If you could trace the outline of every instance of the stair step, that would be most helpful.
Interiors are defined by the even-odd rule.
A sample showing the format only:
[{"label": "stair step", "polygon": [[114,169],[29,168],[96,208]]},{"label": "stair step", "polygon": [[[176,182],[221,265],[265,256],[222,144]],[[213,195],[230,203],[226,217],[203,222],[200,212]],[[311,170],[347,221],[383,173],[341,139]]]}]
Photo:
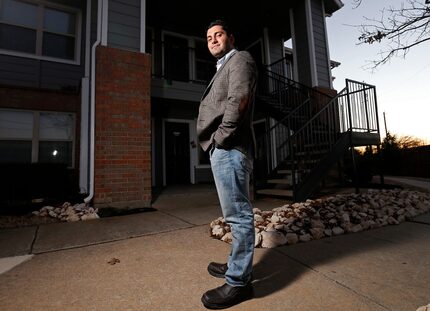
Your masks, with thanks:
[{"label": "stair step", "polygon": [[302,152],[298,152],[297,151],[296,156],[311,155],[317,155],[326,154],[329,152],[326,150],[315,150],[317,151],[313,151],[305,152],[307,151]]},{"label": "stair step", "polygon": [[293,192],[292,190],[278,189],[259,189],[261,190],[257,190],[257,194],[271,195],[273,196],[292,197],[293,197]]},{"label": "stair step", "polygon": [[309,117],[307,116],[305,116],[301,114],[293,114],[295,115],[291,115],[291,118],[302,120],[307,120],[305,121],[309,120]]},{"label": "stair step", "polygon": [[[321,141],[321,142],[310,144],[306,144],[305,143],[304,148],[314,148],[318,147],[316,148],[326,147],[330,147],[331,143],[327,141]],[[325,148],[328,149],[330,148]]]},{"label": "stair step", "polygon": [[[304,158],[306,159],[295,160],[294,163],[295,164],[297,165],[299,162],[303,164],[303,163],[306,164],[314,164],[320,162],[320,159],[308,159]],[[294,162],[292,161],[288,161],[287,164],[290,165]]]},{"label": "stair step", "polygon": [[286,184],[291,185],[292,183],[291,177],[288,178],[275,179],[271,179],[266,182],[268,183],[273,184]]},{"label": "stair step", "polygon": [[[279,174],[286,174],[291,176],[292,175],[292,171],[290,167],[291,167],[292,162],[290,161],[284,164],[285,168],[280,169],[276,171]],[[299,170],[296,165],[296,174],[301,173],[308,173],[312,170],[309,168],[305,168],[301,167]],[[297,163],[298,162],[294,163],[297,164]]]}]

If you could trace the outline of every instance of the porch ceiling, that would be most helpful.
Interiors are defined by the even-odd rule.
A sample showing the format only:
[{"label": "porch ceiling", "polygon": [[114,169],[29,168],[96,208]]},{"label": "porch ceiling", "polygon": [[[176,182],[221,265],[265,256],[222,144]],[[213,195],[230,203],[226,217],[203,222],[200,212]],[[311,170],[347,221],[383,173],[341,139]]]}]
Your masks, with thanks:
[{"label": "porch ceiling", "polygon": [[228,20],[235,32],[237,39],[244,42],[251,42],[253,38],[257,38],[261,36],[263,27],[269,27],[271,31],[278,30],[282,36],[286,37],[290,34],[289,25],[289,8],[298,0],[275,1],[271,0],[263,2],[259,5],[253,5],[252,2],[239,0],[235,1],[220,0],[212,3],[200,0],[178,1],[167,1],[147,0],[147,13],[148,24],[158,28],[181,32],[200,37],[205,37],[206,29],[207,25],[213,20],[218,19],[223,19]]}]

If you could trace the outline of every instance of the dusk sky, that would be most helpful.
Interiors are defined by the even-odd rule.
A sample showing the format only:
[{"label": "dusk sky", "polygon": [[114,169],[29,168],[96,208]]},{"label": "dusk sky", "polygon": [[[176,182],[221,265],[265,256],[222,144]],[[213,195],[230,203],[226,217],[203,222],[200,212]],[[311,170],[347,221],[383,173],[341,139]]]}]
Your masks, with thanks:
[{"label": "dusk sky", "polygon": [[425,42],[411,49],[405,58],[401,57],[394,58],[388,63],[381,66],[373,72],[364,68],[369,66],[368,61],[380,59],[378,53],[387,47],[383,44],[363,45],[358,45],[359,29],[351,26],[366,23],[364,17],[380,19],[382,8],[391,6],[399,8],[401,3],[407,1],[401,0],[363,0],[362,5],[355,9],[351,0],[341,0],[346,5],[327,19],[327,27],[331,59],[342,63],[339,67],[335,68],[332,72],[335,77],[334,88],[339,91],[345,87],[346,78],[371,84],[376,86],[381,134],[385,138],[385,132],[383,112],[385,112],[388,131],[399,136],[407,135],[416,137],[424,140],[430,144],[430,41]]}]

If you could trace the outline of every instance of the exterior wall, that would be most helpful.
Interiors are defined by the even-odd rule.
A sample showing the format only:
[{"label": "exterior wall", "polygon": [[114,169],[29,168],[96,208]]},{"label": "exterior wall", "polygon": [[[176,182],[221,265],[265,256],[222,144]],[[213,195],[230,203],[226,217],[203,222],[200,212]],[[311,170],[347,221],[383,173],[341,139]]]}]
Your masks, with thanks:
[{"label": "exterior wall", "polygon": [[270,29],[269,31],[269,58],[269,64],[273,63],[283,58],[284,56],[282,41],[282,38],[276,37],[272,35],[271,34]]},{"label": "exterior wall", "polygon": [[309,86],[312,86],[312,82],[311,67],[309,49],[309,41],[306,13],[305,5],[305,1],[301,1],[297,3],[297,6],[293,10],[293,23],[294,35],[295,39],[294,42],[295,46],[293,47],[295,56],[297,60],[296,67],[298,69],[296,72],[298,76],[298,82],[302,83]]},{"label": "exterior wall", "polygon": [[330,69],[328,66],[329,62],[329,58],[327,54],[327,42],[324,19],[325,18],[322,5],[320,0],[311,0],[311,7],[313,31],[314,44],[315,56],[316,69],[317,73],[318,86],[325,87],[330,87]]},{"label": "exterior wall", "polygon": [[294,53],[297,60],[298,76],[298,81],[312,87],[316,86],[330,88],[330,75],[329,60],[325,27],[323,4],[321,0],[305,0],[297,3],[293,10],[293,27],[295,40]]},{"label": "exterior wall", "polygon": [[4,108],[22,110],[47,111],[60,112],[68,112],[75,113],[75,136],[74,168],[69,170],[69,172],[72,177],[72,183],[77,183],[77,173],[79,165],[80,125],[80,103],[81,97],[79,93],[73,92],[67,92],[18,87],[0,87],[0,108]]},{"label": "exterior wall", "polygon": [[108,46],[135,51],[140,51],[140,0],[109,0],[108,11]]},{"label": "exterior wall", "polygon": [[[289,60],[279,61],[285,58],[287,54],[283,51],[285,50],[284,43],[285,38],[283,38],[278,35],[274,35],[272,31],[269,30],[269,37],[268,41],[269,47],[268,45],[269,54],[268,65],[271,65],[271,70],[288,78],[293,80],[292,73],[291,63]],[[288,61],[288,66],[286,65]]]},{"label": "exterior wall", "polygon": [[98,46],[97,50],[96,63],[96,120],[95,181],[94,207],[108,207],[127,208],[147,206],[151,205],[151,118],[150,95],[150,55],[132,52],[109,47]]},{"label": "exterior wall", "polygon": [[14,56],[4,55],[0,55],[0,84],[5,85],[50,89],[57,90],[78,90],[83,73],[83,66],[65,64]]},{"label": "exterior wall", "polygon": [[28,88],[10,87],[0,87],[0,108],[24,109],[31,110],[59,111],[70,112],[78,112],[80,104],[80,94],[75,92],[66,92]]},{"label": "exterior wall", "polygon": [[[324,87],[315,87],[314,89],[322,94],[317,93],[316,93],[313,95],[316,100],[318,109],[322,108],[323,107],[327,104],[329,98],[332,98],[336,96],[337,95],[337,91],[333,89]],[[328,95],[328,97],[323,95],[321,95],[324,94]]]},{"label": "exterior wall", "polygon": [[80,65],[68,64],[59,62],[36,59],[29,57],[15,56],[0,54],[0,85],[20,86],[59,90],[78,90],[84,73],[85,47],[85,30],[86,8],[86,1],[82,0],[75,1],[57,0],[50,0],[49,3],[65,5],[69,7],[81,9],[81,35]]}]

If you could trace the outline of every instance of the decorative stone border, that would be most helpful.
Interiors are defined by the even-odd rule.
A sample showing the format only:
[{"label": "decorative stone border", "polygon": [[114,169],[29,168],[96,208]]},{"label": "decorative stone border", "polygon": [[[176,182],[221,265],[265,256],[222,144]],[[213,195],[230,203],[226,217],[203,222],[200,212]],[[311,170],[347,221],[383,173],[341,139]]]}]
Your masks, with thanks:
[{"label": "decorative stone border", "polygon": [[[359,232],[365,230],[382,227],[388,225],[396,225],[419,215],[430,211],[430,194],[416,191],[395,189],[396,190],[370,190],[364,193],[356,194],[340,194],[335,196],[298,203],[289,204],[267,211],[254,208],[255,241],[255,247],[272,248],[283,245],[289,245],[341,234]],[[222,216],[210,223],[210,236],[228,243],[232,242],[232,235],[230,226],[226,224]]]},{"label": "decorative stone border", "polygon": [[65,222],[71,222],[84,220],[97,219],[99,218],[99,215],[97,214],[98,210],[91,207],[84,203],[72,205],[70,202],[66,202],[60,207],[46,206],[41,208],[39,211],[34,211],[32,214],[36,216],[45,217],[49,216]]}]

